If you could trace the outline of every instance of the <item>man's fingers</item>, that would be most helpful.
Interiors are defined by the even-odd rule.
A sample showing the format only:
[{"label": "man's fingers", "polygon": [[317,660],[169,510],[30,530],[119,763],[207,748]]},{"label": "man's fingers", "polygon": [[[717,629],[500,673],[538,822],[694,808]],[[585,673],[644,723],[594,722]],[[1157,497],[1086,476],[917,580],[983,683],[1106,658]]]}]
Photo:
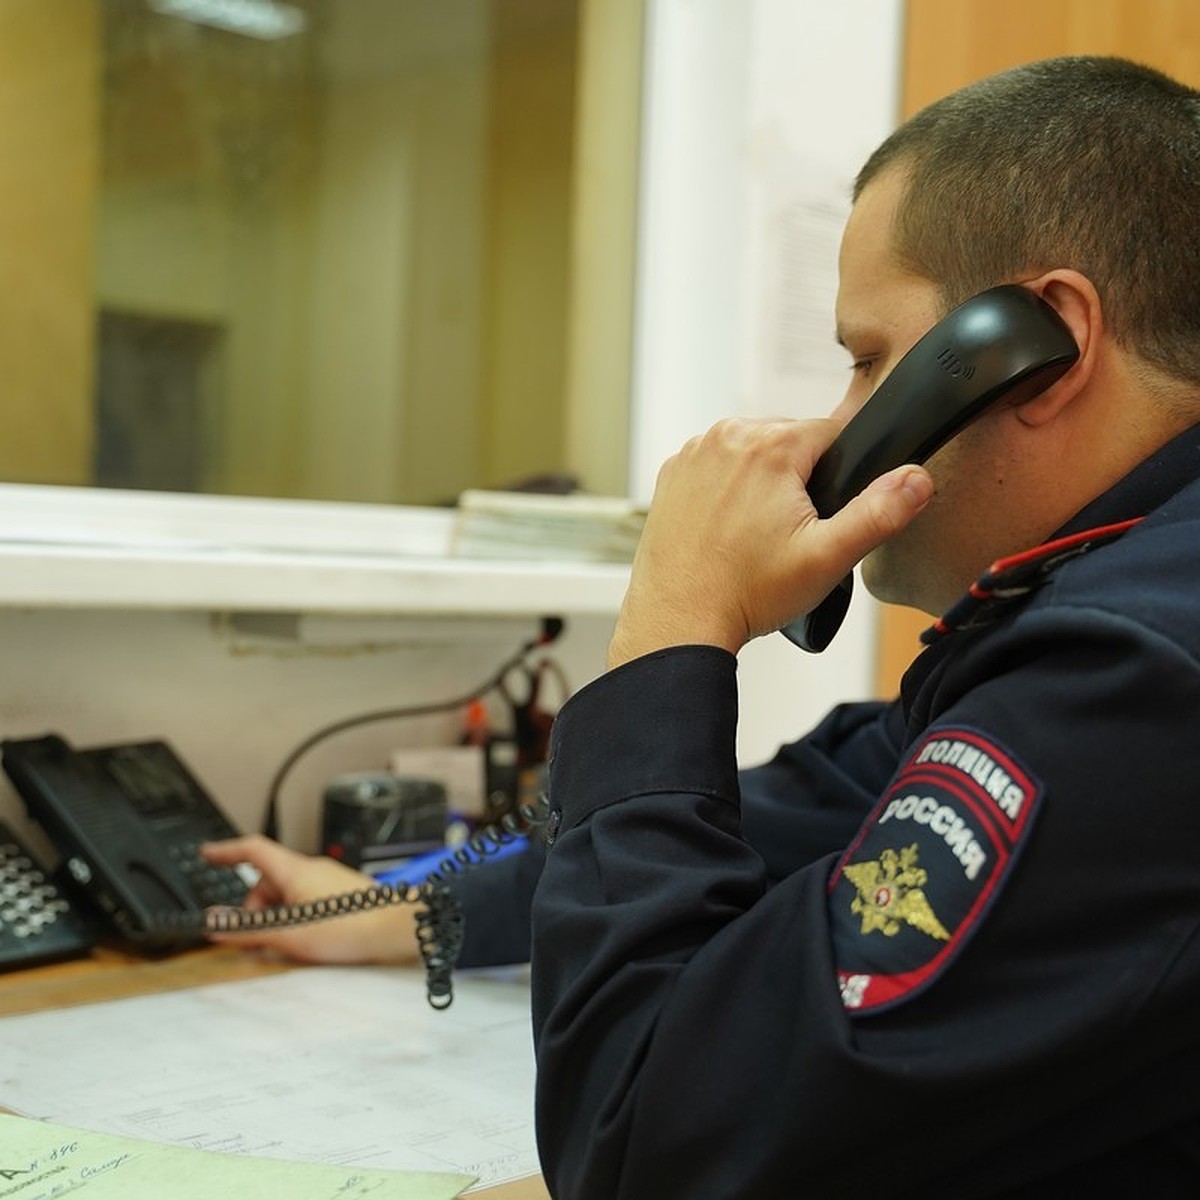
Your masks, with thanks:
[{"label": "man's fingers", "polygon": [[200,849],[205,860],[216,865],[236,865],[244,863],[254,867],[264,874],[280,879],[285,878],[298,859],[297,853],[260,834],[255,834],[204,844]]},{"label": "man's fingers", "polygon": [[836,536],[839,548],[856,563],[872,550],[904,529],[927,505],[934,493],[934,485],[927,471],[915,465],[904,465],[880,476],[828,521],[829,532]]}]

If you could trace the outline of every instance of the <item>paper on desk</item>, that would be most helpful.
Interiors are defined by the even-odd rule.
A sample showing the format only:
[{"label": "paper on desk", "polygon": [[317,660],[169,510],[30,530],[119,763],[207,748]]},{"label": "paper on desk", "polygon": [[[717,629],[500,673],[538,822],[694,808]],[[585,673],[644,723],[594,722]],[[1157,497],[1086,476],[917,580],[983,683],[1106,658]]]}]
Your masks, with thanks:
[{"label": "paper on desk", "polygon": [[282,1162],[268,1159],[193,1150],[91,1132],[0,1113],[0,1200],[10,1196],[25,1200],[47,1200],[86,1190],[87,1200],[206,1200],[216,1197],[239,1198],[285,1196],[293,1200],[449,1200],[474,1181],[472,1177],[447,1174],[415,1173]]},{"label": "paper on desk", "polygon": [[18,1113],[88,1130],[183,1147],[306,1163],[477,1176],[483,1188],[538,1171],[533,1125],[534,1068],[527,973],[456,974],[454,1004],[442,1013],[427,1005],[423,972],[385,967],[306,967],[276,975],[0,1019],[0,1104]]}]

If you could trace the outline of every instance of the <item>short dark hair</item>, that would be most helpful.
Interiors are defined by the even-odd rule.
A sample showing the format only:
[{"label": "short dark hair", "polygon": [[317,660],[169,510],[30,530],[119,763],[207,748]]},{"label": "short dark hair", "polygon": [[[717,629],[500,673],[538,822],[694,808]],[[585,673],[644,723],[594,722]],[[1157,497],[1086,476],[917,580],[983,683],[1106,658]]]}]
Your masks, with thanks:
[{"label": "short dark hair", "polygon": [[894,233],[896,251],[903,264],[939,285],[948,308],[989,285],[1065,266],[1089,276],[1101,296],[1110,329],[1121,344],[1170,375],[1200,385],[1200,93],[1153,69],[1116,57],[1072,56],[1031,63],[982,80],[929,105],[898,128],[870,157],[855,180],[854,197],[885,169],[897,165],[909,174]]}]

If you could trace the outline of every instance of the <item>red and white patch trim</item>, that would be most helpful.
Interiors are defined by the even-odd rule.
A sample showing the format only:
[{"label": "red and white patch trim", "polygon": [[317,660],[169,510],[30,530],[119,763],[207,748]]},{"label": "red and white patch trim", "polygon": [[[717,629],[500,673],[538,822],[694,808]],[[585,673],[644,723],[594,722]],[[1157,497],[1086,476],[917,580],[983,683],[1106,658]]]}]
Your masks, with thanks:
[{"label": "red and white patch trim", "polygon": [[1011,753],[980,731],[963,727],[932,729],[912,751],[832,873],[828,887],[829,918],[839,986],[846,1009],[855,1014],[877,1012],[903,1002],[927,988],[957,956],[996,899],[1042,800],[1042,786]]}]

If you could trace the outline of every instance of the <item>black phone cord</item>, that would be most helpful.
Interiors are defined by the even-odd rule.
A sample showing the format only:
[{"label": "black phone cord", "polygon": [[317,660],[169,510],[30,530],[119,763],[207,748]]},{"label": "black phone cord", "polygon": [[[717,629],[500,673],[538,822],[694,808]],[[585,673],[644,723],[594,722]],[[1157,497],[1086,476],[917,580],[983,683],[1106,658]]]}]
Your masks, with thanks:
[{"label": "black phone cord", "polygon": [[426,974],[426,994],[430,1006],[441,1011],[453,1003],[453,973],[463,941],[465,923],[461,906],[449,883],[478,866],[515,839],[546,825],[550,801],[543,793],[535,805],[522,804],[515,814],[505,814],[497,823],[476,832],[462,846],[452,849],[420,885],[379,885],[308,901],[252,909],[215,907],[202,914],[203,933],[237,933],[305,924],[394,904],[422,904],[415,915],[417,946]]}]

